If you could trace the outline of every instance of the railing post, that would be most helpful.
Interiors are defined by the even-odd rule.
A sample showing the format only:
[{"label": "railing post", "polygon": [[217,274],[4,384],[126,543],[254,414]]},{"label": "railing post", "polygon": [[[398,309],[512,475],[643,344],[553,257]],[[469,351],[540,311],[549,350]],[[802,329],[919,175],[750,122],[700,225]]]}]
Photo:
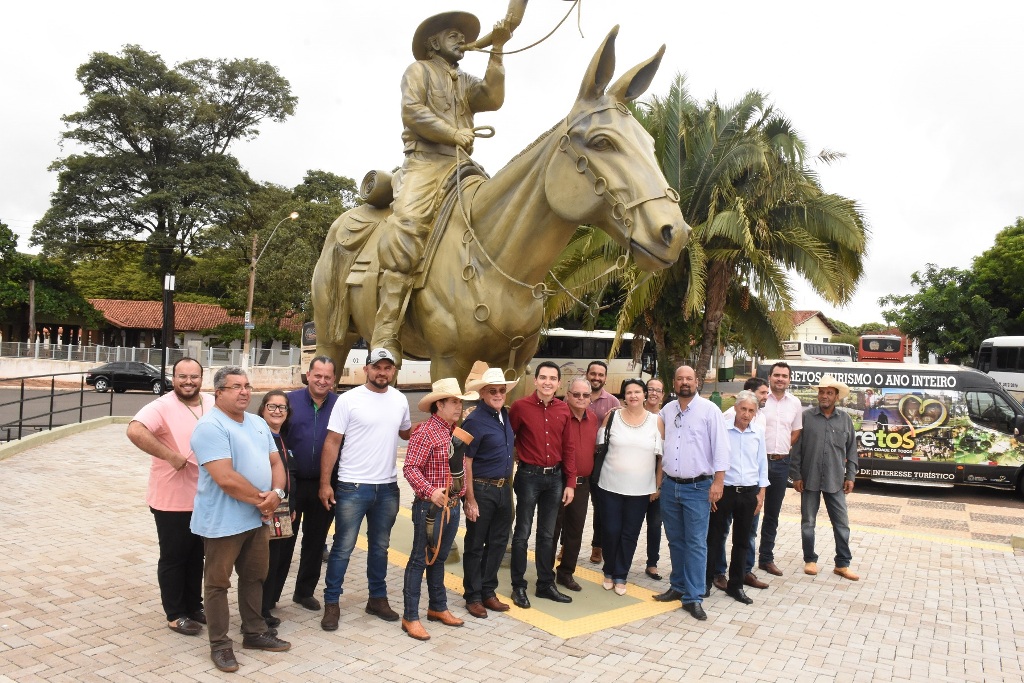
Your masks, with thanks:
[{"label": "railing post", "polygon": [[85,380],[83,375],[80,379],[80,400],[79,423],[82,423],[84,420],[84,404]]},{"label": "railing post", "polygon": [[19,414],[18,425],[19,441],[23,435],[23,423],[24,417],[23,417],[25,401],[25,381],[23,378],[21,382],[19,406]]},{"label": "railing post", "polygon": [[51,389],[49,410],[48,423],[48,430],[52,430],[53,426],[53,414],[55,398],[55,376],[51,376]]}]

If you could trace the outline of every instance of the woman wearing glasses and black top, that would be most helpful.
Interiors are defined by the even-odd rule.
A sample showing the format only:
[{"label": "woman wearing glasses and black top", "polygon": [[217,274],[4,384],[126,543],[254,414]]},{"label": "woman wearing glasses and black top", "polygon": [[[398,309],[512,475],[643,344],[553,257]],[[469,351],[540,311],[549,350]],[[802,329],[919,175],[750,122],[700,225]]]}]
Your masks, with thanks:
[{"label": "woman wearing glasses and black top", "polygon": [[630,379],[623,382],[624,408],[608,413],[598,435],[598,442],[603,444],[607,425],[610,420],[609,447],[600,473],[598,486],[601,490],[604,561],[604,588],[623,596],[626,592],[626,580],[636,548],[649,503],[658,497],[657,464],[662,452],[664,426],[661,417],[645,409],[646,385],[641,379]]},{"label": "woman wearing glasses and black top", "polygon": [[[271,611],[280,598],[288,572],[291,558],[290,553],[283,552],[284,541],[280,537],[272,536],[269,546],[269,564],[267,576],[264,582],[262,614],[267,623],[268,628],[273,628],[280,624],[280,619],[272,615]],[[290,484],[291,468],[290,455],[281,436],[281,430],[288,418],[289,404],[285,391],[273,390],[266,393],[256,413],[265,420],[271,429],[273,438],[278,448],[288,479],[285,484],[286,499],[290,496],[291,488]],[[296,513],[292,512],[293,521]]]}]

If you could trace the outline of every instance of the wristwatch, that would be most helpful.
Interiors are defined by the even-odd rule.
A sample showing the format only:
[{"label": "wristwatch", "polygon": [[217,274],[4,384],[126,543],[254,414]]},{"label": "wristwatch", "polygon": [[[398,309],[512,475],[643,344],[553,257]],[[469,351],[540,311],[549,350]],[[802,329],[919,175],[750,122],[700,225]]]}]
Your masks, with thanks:
[{"label": "wristwatch", "polygon": [[282,489],[277,488],[279,489],[273,489],[272,491],[276,494],[277,494],[280,500],[285,500],[287,496],[286,497],[286,492]]}]

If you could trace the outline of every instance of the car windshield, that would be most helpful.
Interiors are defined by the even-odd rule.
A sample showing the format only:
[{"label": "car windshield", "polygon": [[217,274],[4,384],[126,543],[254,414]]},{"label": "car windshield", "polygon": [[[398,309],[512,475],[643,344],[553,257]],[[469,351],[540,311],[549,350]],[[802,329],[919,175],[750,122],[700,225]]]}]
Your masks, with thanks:
[{"label": "car windshield", "polygon": [[154,366],[147,363],[141,363],[142,367],[148,372],[155,374],[159,374],[159,369]]}]

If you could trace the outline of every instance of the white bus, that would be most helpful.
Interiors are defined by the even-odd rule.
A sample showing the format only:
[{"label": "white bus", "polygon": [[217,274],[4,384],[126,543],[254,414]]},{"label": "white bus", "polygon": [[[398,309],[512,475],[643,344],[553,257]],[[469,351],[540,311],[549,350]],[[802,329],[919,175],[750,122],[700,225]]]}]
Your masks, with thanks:
[{"label": "white bus", "polygon": [[564,395],[571,381],[579,377],[585,378],[588,365],[595,360],[606,361],[608,368],[605,389],[614,394],[620,394],[622,381],[631,378],[651,379],[656,370],[656,355],[652,343],[646,339],[639,362],[633,361],[633,333],[624,333],[617,353],[614,358],[609,358],[615,335],[613,330],[599,330],[589,331],[553,328],[543,331],[539,349],[529,364],[522,383],[526,395],[534,390],[533,371],[540,362],[552,361],[561,368],[561,385],[558,395]]},{"label": "white bus", "polygon": [[817,342],[793,340],[782,341],[783,359],[788,360],[846,362],[853,362],[855,358],[855,348],[852,344],[828,342]]},{"label": "white bus", "polygon": [[1024,401],[1024,336],[1003,336],[986,339],[981,343],[975,363],[977,369],[992,376],[1004,389],[1020,402]]},{"label": "white bus", "polygon": [[[366,380],[364,369],[369,351],[365,340],[360,339],[347,353],[337,380],[339,389],[345,390],[365,384]],[[418,360],[404,359],[397,377],[397,388],[403,390],[427,390],[431,389],[430,360]]]}]

